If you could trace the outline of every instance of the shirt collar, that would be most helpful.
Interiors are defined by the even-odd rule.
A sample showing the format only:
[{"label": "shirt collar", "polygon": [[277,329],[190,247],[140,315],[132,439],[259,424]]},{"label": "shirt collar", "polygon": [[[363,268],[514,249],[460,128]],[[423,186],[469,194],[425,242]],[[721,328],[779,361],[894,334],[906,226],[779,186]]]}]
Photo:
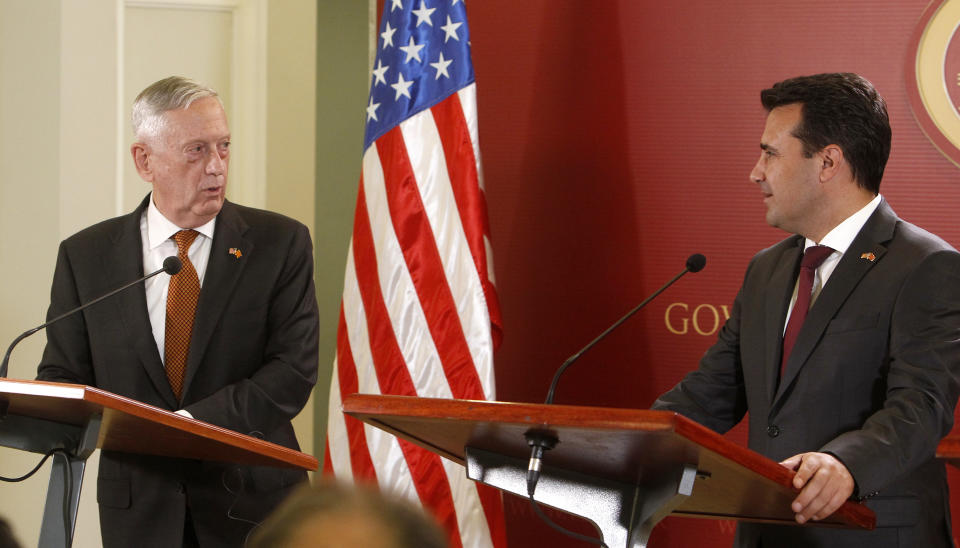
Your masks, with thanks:
[{"label": "shirt collar", "polygon": [[[182,229],[165,217],[156,206],[152,198],[152,193],[151,193],[148,206],[146,213],[147,223],[147,228],[148,248],[152,250],[159,246],[171,238],[176,233]],[[193,229],[207,238],[212,239],[216,220],[216,216],[215,218],[201,226]]]},{"label": "shirt collar", "polygon": [[[852,243],[867,221],[879,205],[883,197],[879,193],[875,198],[862,208],[850,216],[826,234],[819,244],[827,246],[843,255]],[[804,249],[818,244],[809,239],[806,239]]]}]

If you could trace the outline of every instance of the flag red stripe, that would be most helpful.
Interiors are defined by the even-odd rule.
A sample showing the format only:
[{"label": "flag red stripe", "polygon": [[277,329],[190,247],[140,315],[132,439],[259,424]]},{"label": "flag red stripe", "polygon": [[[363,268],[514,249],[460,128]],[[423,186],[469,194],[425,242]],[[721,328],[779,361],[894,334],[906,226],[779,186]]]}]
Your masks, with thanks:
[{"label": "flag red stripe", "polygon": [[367,210],[363,182],[361,182],[356,209],[353,236],[354,267],[364,308],[374,369],[377,376],[381,393],[394,395],[417,396],[416,390],[397,342],[389,314],[384,301],[380,285],[376,253]]},{"label": "flag red stripe", "polygon": [[[458,94],[454,94],[431,108],[443,148],[451,186],[470,250],[482,284],[490,316],[494,348],[498,348],[502,335],[502,329],[497,294],[487,275],[488,270],[486,248],[483,237],[489,237],[489,227],[485,197],[478,184],[477,164],[471,137]],[[495,488],[475,483],[494,546],[498,548],[506,548],[505,526],[501,496]]]},{"label": "flag red stripe", "polygon": [[[362,422],[350,416],[343,415],[348,435],[352,474],[355,479],[366,480],[376,480],[376,471],[371,457]],[[349,395],[359,392],[358,378],[347,332],[344,310],[341,302],[337,335],[337,350],[338,364],[337,371],[342,402]]]},{"label": "flag red stripe", "polygon": [[395,232],[416,290],[453,396],[459,399],[484,399],[484,392],[464,334],[454,299],[444,273],[444,269],[429,220],[427,216],[399,127],[395,127],[375,142],[384,169],[386,192]]},{"label": "flag red stripe", "polygon": [[[398,345],[380,287],[375,250],[366,204],[364,188],[361,183],[356,209],[353,235],[354,266],[367,321],[373,364],[382,394],[416,396],[416,390]],[[420,500],[431,509],[434,515],[451,535],[451,546],[462,547],[451,491],[439,456],[401,440],[400,445]]]},{"label": "flag red stripe", "polygon": [[454,94],[433,106],[430,110],[436,123],[447,164],[447,172],[450,176],[450,182],[467,238],[467,242],[481,278],[487,278],[487,255],[483,240],[485,234],[489,236],[490,226],[487,220],[487,204],[478,184],[477,161],[473,154],[473,143],[470,139],[470,130],[463,116],[463,108],[460,102],[460,95]]},{"label": "flag red stripe", "polygon": [[[458,80],[437,68],[434,81],[413,80],[418,97],[405,102],[375,82],[370,89],[363,169],[354,222],[352,260],[339,317],[336,396],[346,397],[355,390],[388,394],[436,396],[475,399],[493,398],[493,354],[502,339],[501,310],[494,282],[486,197],[480,186],[481,166],[476,140],[475,94],[463,6],[455,2],[436,6],[463,27],[456,56]],[[450,545],[459,548],[506,548],[505,523],[499,491],[466,480],[461,473],[449,476],[441,457],[401,439],[362,436],[369,431],[331,413],[336,442],[350,446],[350,460],[328,441],[327,454],[338,458],[333,468],[347,476],[375,475],[382,489],[416,495],[448,531]],[[403,29],[414,29],[409,5],[398,12],[384,10],[382,25]],[[419,33],[423,45],[436,57],[450,36],[447,32]],[[397,66],[403,61],[397,49],[378,48],[377,64]]]},{"label": "flag red stripe", "polygon": [[469,129],[458,94],[455,93],[431,108],[444,150],[444,154],[452,189],[462,222],[468,244],[479,275],[490,314],[494,338],[494,350],[498,347],[502,337],[502,323],[498,298],[495,288],[489,279],[486,249],[484,237],[490,238],[490,231],[485,197],[478,184],[477,163]]},{"label": "flag red stripe", "polygon": [[478,176],[471,138],[458,95],[455,93],[430,109],[440,136],[452,188],[469,246],[482,279],[486,276],[486,255],[483,240],[484,235],[489,233],[485,202],[477,184]]},{"label": "flag red stripe", "polygon": [[[422,504],[429,509],[431,514],[443,527],[447,531],[449,539],[449,548],[459,548],[463,547],[455,508],[449,483],[439,456],[402,439],[397,438],[408,467],[414,475],[414,481],[418,496]],[[418,476],[415,470],[423,473],[426,477]]]},{"label": "flag red stripe", "polygon": [[506,529],[502,498],[501,493],[496,489],[490,486],[482,484],[478,482],[474,482],[488,526],[494,548],[507,548]]}]

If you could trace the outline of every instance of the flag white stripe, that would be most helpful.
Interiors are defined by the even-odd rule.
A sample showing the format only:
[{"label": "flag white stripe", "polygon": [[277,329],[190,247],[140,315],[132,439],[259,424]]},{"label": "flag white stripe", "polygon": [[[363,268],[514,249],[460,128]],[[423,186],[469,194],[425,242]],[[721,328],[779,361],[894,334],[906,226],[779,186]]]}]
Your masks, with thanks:
[{"label": "flag white stripe", "polygon": [[[468,478],[459,464],[432,455],[426,456],[382,430],[364,424],[362,433],[339,411],[343,390],[370,393],[398,393],[440,398],[463,397],[494,398],[493,323],[500,324],[500,310],[493,287],[492,259],[483,193],[483,176],[477,129],[476,91],[468,47],[457,49],[457,78],[448,83],[419,80],[417,113],[407,120],[401,99],[372,85],[369,102],[384,105],[382,121],[367,119],[367,138],[379,137],[363,152],[361,186],[363,200],[358,206],[361,224],[350,244],[338,336],[346,351],[335,360],[329,405],[329,470],[341,479],[376,476],[382,490],[432,506],[449,531],[453,544],[469,548],[505,547],[501,503]],[[410,29],[410,4],[403,11],[384,10],[384,20],[403,33]],[[446,41],[439,31],[422,40],[435,57]],[[442,138],[449,135],[458,141],[469,138],[471,145],[450,143],[458,155],[447,159]],[[467,28],[462,4],[441,4],[436,8],[450,11]],[[379,50],[377,63],[399,64],[393,51]],[[378,152],[390,147],[389,165],[382,164]],[[370,454],[349,454],[351,435],[359,450]],[[417,264],[415,273],[408,270],[407,255]],[[466,188],[451,187],[451,178]],[[414,451],[407,462],[404,450]],[[353,364],[355,371],[338,369]],[[397,163],[408,157],[410,166]],[[417,184],[412,188],[391,186]],[[418,232],[406,233],[408,225]],[[411,210],[422,204],[424,211]]]},{"label": "flag white stripe", "polygon": [[378,482],[382,491],[394,494],[418,503],[420,502],[413,479],[397,438],[382,430],[364,423],[364,430],[377,476]]},{"label": "flag white stripe", "polygon": [[[492,357],[489,350],[492,346],[489,330],[490,320],[478,274],[471,254],[450,182],[443,147],[432,113],[427,109],[401,123],[400,128],[405,143],[416,142],[417,146],[407,147],[407,152],[428,220],[432,230],[447,282],[454,297],[458,315],[475,368],[486,362],[486,371],[492,369]],[[453,500],[461,539],[474,539],[478,546],[488,546],[493,543],[475,484],[465,476],[463,467],[442,458]],[[485,393],[492,382],[485,383],[481,374],[481,383]],[[452,394],[433,397],[452,397]]]},{"label": "flag white stripe", "polygon": [[463,115],[467,125],[474,154],[478,179],[478,185],[481,191],[485,193],[483,171],[479,143],[478,121],[476,101],[476,84],[475,82],[461,89],[457,92]]},{"label": "flag white stripe", "polygon": [[485,398],[490,391],[491,382],[486,382],[482,373],[492,369],[492,342],[490,332],[490,318],[480,279],[465,234],[450,181],[442,143],[431,111],[425,110],[399,124],[405,143],[416,142],[417,146],[407,147],[409,158],[439,253],[446,279],[452,293],[460,322],[469,350],[480,378]]},{"label": "flag white stripe", "polygon": [[[365,309],[355,269],[355,263],[353,253],[353,244],[351,244],[348,255],[346,272],[344,285],[343,302],[344,315],[348,338],[355,364],[373,364],[373,358],[369,343],[369,336],[366,321]],[[356,372],[359,393],[377,394],[381,392],[374,367],[358,367]]]},{"label": "flag white stripe", "polygon": [[452,398],[434,341],[429,335],[430,331],[414,285],[406,266],[406,262],[391,220],[383,173],[376,147],[370,146],[363,158],[364,188],[367,209],[371,222],[380,286],[401,354],[418,395],[422,397]]},{"label": "flag white stripe", "polygon": [[331,460],[330,464],[336,477],[343,478],[352,477],[352,468],[350,456],[350,446],[344,417],[341,408],[341,399],[339,379],[336,373],[338,366],[336,358],[335,360],[329,395],[328,410],[328,429],[327,433],[329,453]]},{"label": "flag white stripe", "polygon": [[[446,379],[433,338],[423,335],[429,333],[427,322],[390,219],[383,172],[375,146],[368,148],[363,160],[364,192],[368,214],[371,220],[381,288],[397,341],[418,395],[425,397],[453,398]],[[441,458],[450,488],[461,538],[475,538],[480,540],[479,546],[489,546],[492,542],[475,484],[466,477],[462,467]],[[382,485],[393,489],[387,477],[381,475],[379,462],[392,462],[387,455],[377,455],[374,459]],[[467,254],[468,270],[473,273],[477,286],[479,282],[471,257]],[[463,246],[467,248],[462,226],[458,224]],[[465,529],[473,533],[468,536],[464,534]],[[446,186],[451,201],[448,179]],[[456,214],[456,205],[449,208]],[[483,325],[489,326],[489,316]],[[409,476],[409,470],[404,468],[404,472]],[[427,200],[420,195],[426,206]],[[446,165],[441,170],[446,174]]]},{"label": "flag white stripe", "polygon": [[[484,176],[479,143],[478,121],[476,97],[476,82],[462,88],[457,92],[464,118],[468,128],[476,166],[479,191],[485,196]],[[477,370],[484,388],[486,400],[496,400],[494,369],[492,355],[492,342],[490,343],[489,361],[482,359],[477,360]],[[487,270],[486,275],[489,282],[495,286],[496,282],[494,271],[493,249],[487,233],[483,239]]]},{"label": "flag white stripe", "polygon": [[[380,485],[386,490],[411,499],[418,500],[413,480],[396,437],[382,430],[364,424],[364,432],[370,454]],[[355,363],[360,364],[374,364],[370,347],[364,307],[356,274],[352,243],[348,254],[343,297],[344,314],[348,337]],[[373,367],[358,367],[357,373],[359,393],[374,394],[382,393]]]},{"label": "flag white stripe", "polygon": [[474,546],[488,547],[492,545],[489,527],[477,490],[476,484],[466,476],[464,467],[447,459],[441,459],[452,493],[461,539],[473,541]]}]

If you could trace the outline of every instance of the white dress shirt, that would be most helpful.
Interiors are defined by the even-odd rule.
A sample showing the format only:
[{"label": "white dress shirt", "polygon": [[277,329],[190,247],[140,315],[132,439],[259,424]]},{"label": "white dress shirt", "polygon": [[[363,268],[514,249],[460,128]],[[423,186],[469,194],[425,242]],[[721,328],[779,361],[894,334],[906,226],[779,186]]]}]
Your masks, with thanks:
[{"label": "white dress shirt", "polygon": [[[824,261],[816,271],[811,299],[811,306],[835,269],[840,260],[861,230],[866,222],[880,204],[882,196],[878,194],[873,200],[828,232],[819,243],[806,238],[804,249],[818,245],[825,245],[835,250]],[[798,278],[787,313],[784,325],[784,332],[797,298],[797,292]]]},{"label": "white dress shirt", "polygon": [[[163,261],[168,257],[177,255],[177,246],[172,236],[183,229],[177,226],[165,217],[157,208],[153,201],[151,192],[149,204],[140,221],[144,274],[163,268]],[[147,307],[152,330],[161,359],[165,363],[165,333],[166,305],[170,276],[166,274],[161,274],[148,279],[145,284]],[[195,229],[199,234],[189,249],[188,256],[196,271],[202,288],[211,249],[216,218]],[[186,412],[177,411],[186,416],[191,416]]]}]

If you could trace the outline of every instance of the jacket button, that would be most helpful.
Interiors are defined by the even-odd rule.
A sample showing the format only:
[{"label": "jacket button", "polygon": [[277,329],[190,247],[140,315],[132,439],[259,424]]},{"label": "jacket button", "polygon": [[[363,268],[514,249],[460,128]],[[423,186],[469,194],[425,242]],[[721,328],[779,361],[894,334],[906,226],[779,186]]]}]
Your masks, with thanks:
[{"label": "jacket button", "polygon": [[779,436],[780,434],[780,429],[775,425],[769,425],[767,428],[767,433],[769,437],[774,438]]}]

